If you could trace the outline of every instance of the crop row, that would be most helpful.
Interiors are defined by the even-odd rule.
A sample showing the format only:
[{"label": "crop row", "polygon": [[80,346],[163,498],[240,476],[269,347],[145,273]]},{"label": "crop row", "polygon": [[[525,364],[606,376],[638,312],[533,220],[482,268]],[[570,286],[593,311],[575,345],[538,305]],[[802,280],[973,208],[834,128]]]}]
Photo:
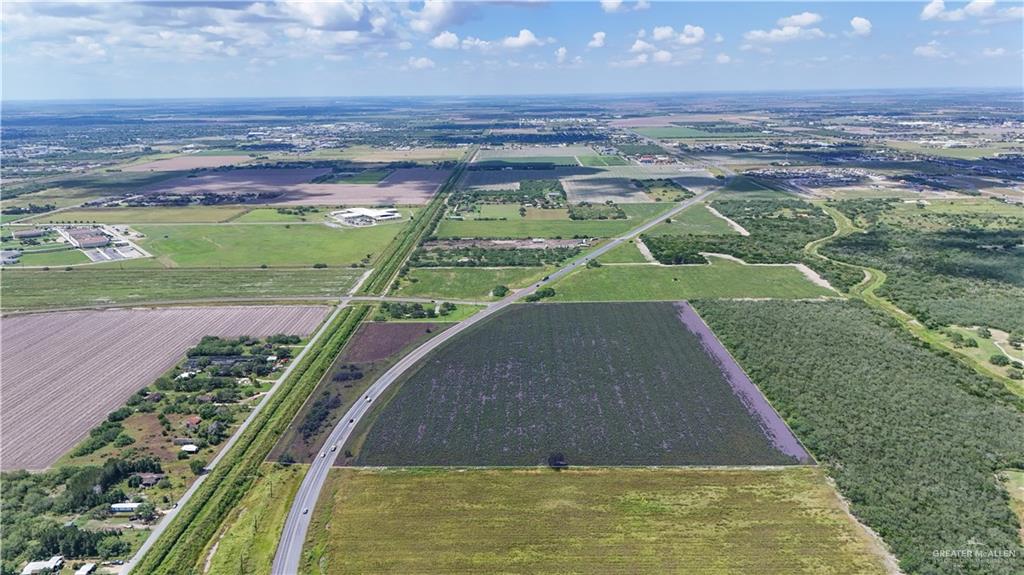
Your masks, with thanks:
[{"label": "crop row", "polygon": [[201,557],[202,553],[228,515],[250,489],[260,465],[264,461],[277,439],[285,430],[368,311],[366,306],[344,309],[332,323],[323,338],[317,342],[279,391],[268,399],[268,404],[239,438],[237,443],[216,467],[138,565],[135,572],[150,574],[174,574],[191,572]]}]

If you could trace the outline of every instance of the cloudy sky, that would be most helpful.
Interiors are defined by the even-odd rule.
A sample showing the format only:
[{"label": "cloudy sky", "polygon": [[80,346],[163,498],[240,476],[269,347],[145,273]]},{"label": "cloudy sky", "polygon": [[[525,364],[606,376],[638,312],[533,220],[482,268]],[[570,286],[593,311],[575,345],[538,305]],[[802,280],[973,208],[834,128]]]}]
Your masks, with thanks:
[{"label": "cloudy sky", "polygon": [[675,2],[602,0],[598,2],[368,2],[358,0],[301,2],[7,2],[2,9],[3,99],[406,95],[590,93],[679,91],[945,87],[1020,87],[1024,81],[1024,2],[981,0],[969,2]]}]

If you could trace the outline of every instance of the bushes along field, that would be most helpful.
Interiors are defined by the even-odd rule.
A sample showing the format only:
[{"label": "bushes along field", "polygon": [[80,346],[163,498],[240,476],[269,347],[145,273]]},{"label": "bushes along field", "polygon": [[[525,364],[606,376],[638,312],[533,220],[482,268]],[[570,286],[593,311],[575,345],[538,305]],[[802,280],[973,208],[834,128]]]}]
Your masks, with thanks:
[{"label": "bushes along field", "polygon": [[[1016,574],[1024,570],[1024,551],[1018,535],[1018,521],[1009,508],[1007,494],[996,481],[998,469],[1024,466],[1024,419],[1018,401],[1001,384],[924,348],[885,316],[857,302],[750,302],[698,301],[697,309],[818,460],[826,465],[857,516],[886,540],[907,572],[934,574]],[[947,552],[966,549],[976,554],[1014,553],[1015,557],[969,558],[944,556]]]}]

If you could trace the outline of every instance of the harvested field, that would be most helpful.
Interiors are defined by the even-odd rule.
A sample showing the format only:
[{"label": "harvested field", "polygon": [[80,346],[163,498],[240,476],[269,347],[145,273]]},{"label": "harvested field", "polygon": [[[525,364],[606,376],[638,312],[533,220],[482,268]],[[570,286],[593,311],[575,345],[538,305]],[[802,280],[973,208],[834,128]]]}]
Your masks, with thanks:
[{"label": "harvested field", "polygon": [[557,167],[552,169],[471,169],[467,171],[464,181],[464,187],[471,187],[486,186],[494,189],[501,184],[517,184],[525,180],[546,180],[559,179],[571,176],[601,173],[601,169],[585,167]]},{"label": "harvested field", "polygon": [[376,184],[354,183],[340,184],[305,184],[289,190],[287,198],[275,203],[291,205],[313,205],[317,204],[340,205],[354,205],[391,204],[420,205],[428,203],[440,187],[449,178],[450,170],[430,168],[399,168]]},{"label": "harvested field", "polygon": [[253,160],[249,155],[184,155],[172,158],[156,160],[132,165],[121,168],[125,172],[147,172],[182,171],[211,168],[241,164]]},{"label": "harvested field", "polygon": [[588,146],[577,145],[573,146],[537,146],[513,148],[505,148],[483,149],[479,150],[474,159],[474,163],[496,160],[501,161],[513,161],[517,159],[542,160],[546,158],[558,159],[563,157],[582,156],[592,156],[597,153]]},{"label": "harvested field", "polygon": [[2,344],[4,402],[2,406],[3,434],[0,449],[3,470],[47,468],[137,390],[147,385],[177,362],[188,348],[207,335],[230,337],[245,335],[260,337],[280,333],[307,335],[313,332],[331,308],[324,306],[241,306],[63,312],[5,317]]},{"label": "harvested field", "polygon": [[402,470],[333,469],[313,516],[300,573],[306,575],[364,573],[426,574],[531,573],[734,575],[740,573],[775,575],[881,575],[885,572],[883,552],[847,513],[822,472],[815,468],[791,467],[768,469],[571,469],[557,473],[549,470],[424,469]]},{"label": "harvested field", "polygon": [[385,359],[398,352],[411,343],[421,339],[425,333],[439,330],[442,326],[430,323],[370,322],[362,325],[346,348],[342,355],[342,361],[355,363],[379,361]]},{"label": "harvested field", "polygon": [[622,178],[564,178],[561,182],[566,192],[568,200],[572,203],[584,202],[601,203],[608,201],[619,203],[641,203],[654,201],[628,179]]},{"label": "harvested field", "polygon": [[73,272],[34,270],[5,270],[0,277],[3,310],[19,310],[116,304],[125,305],[144,303],[183,301],[214,298],[271,298],[308,297],[336,298],[349,290],[365,270],[358,268],[335,268],[322,269],[300,268],[255,269],[193,268],[143,269],[119,269],[98,266],[87,268],[75,268]]},{"label": "harvested field", "polygon": [[532,239],[510,239],[506,240],[496,239],[443,239],[427,241],[421,247],[426,250],[468,248],[495,249],[545,249],[556,248],[585,247],[589,245],[589,241],[576,239],[548,239],[534,238]]},{"label": "harvested field", "polygon": [[239,169],[206,173],[193,177],[174,178],[146,188],[143,193],[201,194],[206,193],[232,195],[242,193],[280,194],[269,202],[273,204],[308,205],[424,204],[430,199],[451,173],[447,170],[428,168],[406,168],[394,170],[389,176],[375,185],[354,183],[322,184],[309,183],[315,178],[325,174],[330,170],[317,168],[285,168],[281,169]]},{"label": "harvested field", "polygon": [[810,461],[808,455],[727,354],[713,346],[713,337],[694,315],[681,315],[671,303],[634,304],[520,305],[506,310],[499,318],[479,325],[440,348],[398,383],[396,395],[382,402],[361,446],[355,445],[357,464],[377,466],[430,465],[539,465],[553,452],[562,452],[572,465],[783,465]]}]

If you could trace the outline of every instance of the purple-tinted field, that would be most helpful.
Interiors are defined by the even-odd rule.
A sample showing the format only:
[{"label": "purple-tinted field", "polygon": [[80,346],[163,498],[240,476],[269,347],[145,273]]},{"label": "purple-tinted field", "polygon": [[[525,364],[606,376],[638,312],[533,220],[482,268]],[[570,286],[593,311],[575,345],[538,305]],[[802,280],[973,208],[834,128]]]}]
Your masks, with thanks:
[{"label": "purple-tinted field", "polygon": [[381,322],[363,323],[342,354],[342,361],[354,363],[371,362],[383,360],[402,350],[406,346],[422,338],[429,333],[436,332],[440,329],[436,324],[416,322],[401,322],[395,323]]},{"label": "purple-tinted field", "polygon": [[206,335],[233,337],[244,335],[261,337],[279,333],[309,335],[321,322],[330,308],[323,306],[237,306],[62,312],[8,317],[3,320],[2,347],[2,387],[0,459],[3,471],[20,468],[41,469],[51,465],[132,394],[153,381],[178,361],[188,349]]},{"label": "purple-tinted field", "polygon": [[399,204],[414,205],[427,203],[450,174],[449,170],[429,168],[398,168],[377,184],[341,183],[318,184],[310,183],[314,178],[328,173],[329,169],[313,168],[252,169],[242,168],[204,173],[196,176],[175,178],[158,183],[145,189],[144,193],[202,194],[207,193],[230,195],[245,193],[278,194],[273,198],[261,203],[297,205],[354,205]]},{"label": "purple-tinted field", "polygon": [[547,304],[514,306],[497,318],[471,329],[440,348],[402,381],[395,395],[376,412],[355,457],[358,465],[535,465],[543,463],[551,452],[563,452],[572,465],[763,465],[805,463],[809,459],[782,423],[753,386],[745,386],[728,354],[716,358],[714,346],[706,345],[708,336],[693,321],[697,316],[683,318],[671,302],[625,304]]}]

